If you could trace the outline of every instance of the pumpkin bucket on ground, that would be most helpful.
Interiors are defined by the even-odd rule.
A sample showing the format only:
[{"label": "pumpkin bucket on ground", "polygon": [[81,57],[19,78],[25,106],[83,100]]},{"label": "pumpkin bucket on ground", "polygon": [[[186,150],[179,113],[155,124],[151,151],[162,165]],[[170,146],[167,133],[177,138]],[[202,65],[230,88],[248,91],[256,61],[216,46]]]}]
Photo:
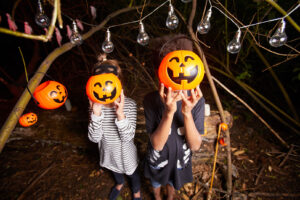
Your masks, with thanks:
[{"label": "pumpkin bucket on ground", "polygon": [[203,78],[204,74],[204,67],[202,62],[198,55],[191,51],[185,50],[178,50],[169,53],[164,57],[159,67],[158,74],[160,82],[164,84],[166,87],[170,87],[174,90],[188,90],[196,88],[201,82]]},{"label": "pumpkin bucket on ground", "polygon": [[38,118],[37,119],[37,115],[34,113],[27,113],[23,115],[19,118],[19,121],[20,125],[24,127],[28,127],[36,123]]},{"label": "pumpkin bucket on ground", "polygon": [[117,76],[111,73],[105,73],[103,74],[95,75],[90,77],[86,85],[86,93],[90,100],[94,102],[104,104],[108,104],[113,102],[120,96],[122,88],[121,82]]},{"label": "pumpkin bucket on ground", "polygon": [[67,98],[68,94],[66,88],[61,83],[54,81],[46,81],[38,86],[35,90],[33,94],[38,106],[44,109],[55,109],[63,105],[65,102]]}]

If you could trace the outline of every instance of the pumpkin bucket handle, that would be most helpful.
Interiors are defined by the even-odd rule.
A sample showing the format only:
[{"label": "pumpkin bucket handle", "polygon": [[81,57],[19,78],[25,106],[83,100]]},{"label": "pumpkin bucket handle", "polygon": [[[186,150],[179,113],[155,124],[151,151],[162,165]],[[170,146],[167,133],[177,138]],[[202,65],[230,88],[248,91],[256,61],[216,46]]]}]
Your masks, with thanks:
[{"label": "pumpkin bucket handle", "polygon": [[26,87],[26,88],[31,96],[35,102],[36,104],[40,104],[33,95],[28,86],[27,84]]},{"label": "pumpkin bucket handle", "polygon": [[[27,83],[26,88],[33,99],[36,104],[39,105],[40,104],[37,100],[33,95],[29,88],[28,89],[28,85]],[[51,76],[46,73],[42,72],[37,72],[39,71],[35,72],[36,73],[40,73],[45,75],[43,76],[45,76],[51,80],[53,80],[54,82],[54,80]]]}]

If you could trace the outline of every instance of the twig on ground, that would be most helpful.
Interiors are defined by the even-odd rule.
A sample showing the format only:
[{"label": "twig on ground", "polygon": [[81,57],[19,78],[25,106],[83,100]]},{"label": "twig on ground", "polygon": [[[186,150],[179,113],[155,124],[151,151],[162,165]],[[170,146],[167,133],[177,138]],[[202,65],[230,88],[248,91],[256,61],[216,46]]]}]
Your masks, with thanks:
[{"label": "twig on ground", "polygon": [[279,165],[279,167],[282,167],[287,160],[289,156],[293,151],[294,147],[294,146],[292,143],[290,150],[289,151],[285,157]]},{"label": "twig on ground", "polygon": [[250,193],[249,192],[248,197],[250,197],[254,198],[259,196],[270,197],[300,197],[300,193],[291,194],[289,193],[270,193],[260,192],[256,192],[254,193]]},{"label": "twig on ground", "polygon": [[262,167],[259,172],[256,179],[254,184],[257,185],[259,181],[261,176],[262,176],[263,171],[265,170],[265,166],[262,166]]},{"label": "twig on ground", "polygon": [[51,163],[53,164],[49,164],[51,165],[43,171],[30,185],[26,188],[18,198],[17,200],[21,200],[24,199],[25,196],[28,191],[35,186],[42,177],[47,174],[50,170],[51,169],[54,167],[54,163]]}]

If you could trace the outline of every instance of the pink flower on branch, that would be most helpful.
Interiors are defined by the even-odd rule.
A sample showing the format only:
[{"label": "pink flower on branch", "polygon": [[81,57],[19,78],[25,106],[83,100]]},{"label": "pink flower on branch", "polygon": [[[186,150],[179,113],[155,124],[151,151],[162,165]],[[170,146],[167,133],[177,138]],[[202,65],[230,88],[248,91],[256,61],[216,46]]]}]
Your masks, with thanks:
[{"label": "pink flower on branch", "polygon": [[17,30],[17,26],[13,20],[12,20],[10,15],[7,13],[6,14],[9,27],[10,30],[16,31]]},{"label": "pink flower on branch", "polygon": [[30,25],[29,26],[28,22],[25,21],[24,24],[24,32],[27,34],[32,34],[32,29]]},{"label": "pink flower on branch", "polygon": [[55,31],[57,43],[59,44],[60,47],[61,45],[62,37],[60,32],[58,28],[56,27],[55,26]]}]

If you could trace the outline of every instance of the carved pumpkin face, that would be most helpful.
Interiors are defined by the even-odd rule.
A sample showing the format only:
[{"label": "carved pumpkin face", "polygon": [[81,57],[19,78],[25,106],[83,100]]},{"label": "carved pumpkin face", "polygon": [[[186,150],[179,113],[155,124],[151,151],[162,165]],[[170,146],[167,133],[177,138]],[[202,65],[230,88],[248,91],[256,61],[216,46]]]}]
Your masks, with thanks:
[{"label": "carved pumpkin face", "polygon": [[166,87],[170,87],[174,90],[188,90],[196,88],[202,80],[204,75],[204,69],[203,64],[201,60],[198,55],[191,51],[185,50],[177,50],[179,51],[174,51],[167,54],[163,59],[159,67],[158,74],[160,82],[163,83]]},{"label": "carved pumpkin face", "polygon": [[37,115],[34,113],[29,113],[22,115],[19,119],[19,121],[20,125],[24,127],[28,127],[36,123],[37,121]]},{"label": "carved pumpkin face", "polygon": [[61,83],[54,81],[46,81],[40,85],[36,88],[33,95],[37,101],[38,102],[38,106],[44,109],[55,109],[63,105],[65,102],[67,98],[68,94],[66,88]]},{"label": "carved pumpkin face", "polygon": [[103,74],[95,75],[90,77],[86,85],[86,93],[87,95],[91,101],[103,104],[108,104],[113,102],[120,96],[122,88],[121,82],[117,76],[111,73],[105,73]]}]

